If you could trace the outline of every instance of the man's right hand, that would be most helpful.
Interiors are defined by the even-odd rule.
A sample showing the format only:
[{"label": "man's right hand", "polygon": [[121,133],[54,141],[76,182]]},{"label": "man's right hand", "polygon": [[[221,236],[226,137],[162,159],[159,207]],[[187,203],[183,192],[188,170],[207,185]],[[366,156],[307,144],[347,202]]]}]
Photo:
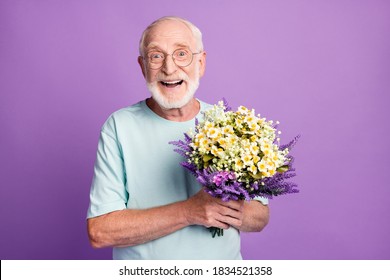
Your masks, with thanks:
[{"label": "man's right hand", "polygon": [[231,226],[238,228],[242,225],[243,215],[244,201],[234,201],[224,202],[219,198],[215,198],[205,192],[203,187],[199,192],[185,202],[185,215],[189,224],[194,225],[202,225],[206,227],[217,227],[223,229],[227,229]]},{"label": "man's right hand", "polygon": [[88,230],[90,241],[93,247],[97,248],[108,247],[121,247],[132,246],[148,242],[164,236],[190,225],[201,225],[207,227],[217,227],[223,229],[227,229],[232,226],[238,229],[243,223],[243,217],[244,201],[234,201],[224,202],[220,199],[212,197],[202,189],[196,194],[187,200],[148,209],[125,209],[108,213],[103,215],[88,219]]}]

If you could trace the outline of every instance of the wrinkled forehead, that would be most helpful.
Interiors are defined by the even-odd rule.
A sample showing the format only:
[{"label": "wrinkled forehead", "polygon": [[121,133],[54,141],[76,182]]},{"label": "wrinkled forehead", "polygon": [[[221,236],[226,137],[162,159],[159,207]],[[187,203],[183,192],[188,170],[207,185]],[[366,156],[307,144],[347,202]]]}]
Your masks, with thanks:
[{"label": "wrinkled forehead", "polygon": [[144,45],[144,50],[156,49],[160,49],[166,51],[172,51],[176,48],[186,47],[194,51],[196,47],[196,41],[194,36],[190,28],[185,24],[181,22],[172,20],[167,20],[161,22],[150,29],[145,38]]}]

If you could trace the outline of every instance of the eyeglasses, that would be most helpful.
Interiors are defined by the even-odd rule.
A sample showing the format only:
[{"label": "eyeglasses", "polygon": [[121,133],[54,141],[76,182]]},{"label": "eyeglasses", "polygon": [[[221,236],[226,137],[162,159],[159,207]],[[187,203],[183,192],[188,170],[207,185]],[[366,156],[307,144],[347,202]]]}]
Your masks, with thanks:
[{"label": "eyeglasses", "polygon": [[192,62],[193,60],[193,56],[201,53],[203,52],[193,53],[187,49],[177,49],[171,54],[166,54],[160,51],[154,51],[148,52],[146,57],[142,57],[148,62],[148,67],[151,69],[156,70],[160,69],[163,65],[167,56],[172,55],[172,58],[175,64],[179,67],[185,67],[189,66]]}]

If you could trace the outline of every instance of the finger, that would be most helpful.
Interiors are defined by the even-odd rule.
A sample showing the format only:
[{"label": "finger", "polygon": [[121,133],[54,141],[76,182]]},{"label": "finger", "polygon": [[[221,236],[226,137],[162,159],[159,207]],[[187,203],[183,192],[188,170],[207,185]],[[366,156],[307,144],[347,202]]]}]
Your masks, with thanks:
[{"label": "finger", "polygon": [[244,206],[242,205],[238,206],[234,205],[233,206],[231,205],[221,206],[220,204],[220,207],[217,212],[225,216],[228,216],[239,219],[242,219],[244,211]]},{"label": "finger", "polygon": [[237,218],[229,216],[223,216],[221,217],[220,218],[220,222],[224,224],[227,224],[236,228],[239,228],[242,224],[242,218]]},{"label": "finger", "polygon": [[216,217],[221,221],[225,222],[226,220],[224,219],[229,218],[241,220],[243,219],[243,213],[244,212],[233,209],[232,209],[228,207],[224,207],[220,209],[219,208],[218,214]]},{"label": "finger", "polygon": [[230,225],[226,223],[220,221],[220,219],[215,219],[208,227],[207,225],[208,229],[210,227],[215,227],[223,229],[229,229],[230,227]]},{"label": "finger", "polygon": [[219,204],[232,209],[238,210],[242,210],[244,203],[243,205],[244,201],[243,200],[239,200],[235,201],[233,200],[226,202],[222,202],[224,201],[220,200]]}]

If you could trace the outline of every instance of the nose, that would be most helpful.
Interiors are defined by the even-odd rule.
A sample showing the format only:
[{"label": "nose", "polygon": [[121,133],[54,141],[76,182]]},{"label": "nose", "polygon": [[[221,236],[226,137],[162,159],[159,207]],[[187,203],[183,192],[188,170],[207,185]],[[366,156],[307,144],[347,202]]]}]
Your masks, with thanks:
[{"label": "nose", "polygon": [[170,75],[176,72],[177,68],[178,68],[173,59],[173,56],[171,55],[167,55],[163,64],[163,67],[161,69],[166,75]]}]

